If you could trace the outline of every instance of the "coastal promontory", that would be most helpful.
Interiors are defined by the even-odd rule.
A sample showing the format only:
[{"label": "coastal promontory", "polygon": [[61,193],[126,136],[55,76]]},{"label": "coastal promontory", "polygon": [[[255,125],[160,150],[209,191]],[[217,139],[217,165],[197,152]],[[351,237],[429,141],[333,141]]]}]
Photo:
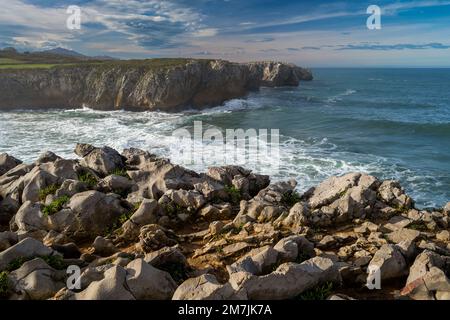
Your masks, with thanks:
[{"label": "coastal promontory", "polygon": [[177,59],[150,59],[148,60],[134,60],[86,61],[74,63],[27,65],[23,67],[15,65],[0,67],[0,88],[2,95],[0,102],[0,110],[19,109],[79,108],[84,106],[97,110],[114,110],[121,109],[137,111],[145,111],[158,110],[171,112],[189,108],[202,108],[220,105],[229,99],[240,98],[261,87],[298,86],[300,81],[313,79],[310,71],[292,64],[272,62],[235,63],[221,60]]}]

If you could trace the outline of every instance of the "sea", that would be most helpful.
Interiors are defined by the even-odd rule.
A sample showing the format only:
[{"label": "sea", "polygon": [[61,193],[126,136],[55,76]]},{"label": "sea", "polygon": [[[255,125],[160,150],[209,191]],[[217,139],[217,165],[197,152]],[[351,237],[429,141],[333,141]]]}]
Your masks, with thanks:
[{"label": "sea", "polygon": [[[190,144],[195,145],[198,141],[181,140],[172,134],[179,129],[193,130],[194,123],[202,122],[203,130],[213,128],[224,131],[228,129],[275,129],[279,131],[277,166],[274,171],[273,160],[269,157],[257,162],[249,161],[243,165],[257,173],[270,173],[273,181],[297,179],[299,192],[303,192],[331,176],[357,171],[374,175],[381,179],[394,179],[399,181],[409,195],[415,199],[417,207],[441,207],[450,200],[450,69],[326,69],[318,68],[312,70],[315,78],[312,82],[302,82],[299,87],[264,88],[241,99],[231,100],[218,107],[201,110],[188,110],[180,113],[113,111],[95,111],[81,105],[79,109],[65,110],[21,110],[0,112],[0,153],[6,152],[26,162],[33,162],[43,151],[50,150],[63,157],[76,158],[73,151],[77,142],[88,143],[99,146],[107,145],[120,151],[125,148],[134,147],[143,149],[164,157],[170,157],[172,162],[203,172],[210,163],[203,161],[188,161],[177,150]],[[209,141],[200,141],[204,152],[217,155],[225,152],[222,144]],[[266,143],[273,145],[271,138]]]}]

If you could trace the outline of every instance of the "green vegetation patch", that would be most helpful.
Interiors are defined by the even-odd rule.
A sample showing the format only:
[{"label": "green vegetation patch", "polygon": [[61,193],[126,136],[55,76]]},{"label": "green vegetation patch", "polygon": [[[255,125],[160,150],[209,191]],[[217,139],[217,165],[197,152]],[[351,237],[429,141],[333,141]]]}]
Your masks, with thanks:
[{"label": "green vegetation patch", "polygon": [[228,194],[230,196],[231,202],[236,204],[237,203],[242,200],[242,195],[240,190],[234,186],[225,186],[225,190]]},{"label": "green vegetation patch", "polygon": [[301,198],[301,196],[295,191],[291,191],[284,193],[282,196],[281,202],[286,205],[290,207],[294,205],[299,202],[300,202]]},{"label": "green vegetation patch", "polygon": [[41,201],[45,201],[46,197],[51,194],[54,194],[59,188],[59,186],[55,184],[48,186],[44,188],[39,191],[39,200]]},{"label": "green vegetation patch", "polygon": [[115,175],[124,177],[130,179],[129,175],[128,174],[126,169],[124,168],[117,168],[110,173],[113,175]]},{"label": "green vegetation patch", "polygon": [[0,64],[0,69],[50,69],[56,66],[59,66],[56,64]]},{"label": "green vegetation patch", "polygon": [[0,58],[0,65],[4,65],[5,64],[9,65],[14,64],[23,64],[23,61],[15,59],[9,58]]},{"label": "green vegetation patch", "polygon": [[78,175],[78,180],[87,184],[89,188],[91,188],[95,187],[98,182],[98,180],[92,173],[88,172],[85,172]]},{"label": "green vegetation patch", "polygon": [[49,205],[45,206],[44,207],[42,211],[45,216],[53,215],[54,214],[61,210],[66,203],[70,201],[70,197],[66,196],[62,196],[52,201]]},{"label": "green vegetation patch", "polygon": [[0,299],[3,299],[8,297],[10,290],[10,288],[8,276],[9,272],[5,271],[1,272],[0,273]]},{"label": "green vegetation patch", "polygon": [[7,265],[6,272],[11,272],[16,270],[20,268],[25,262],[30,261],[36,258],[39,258],[46,262],[49,266],[53,268],[58,270],[62,270],[66,268],[66,266],[64,262],[62,257],[58,255],[51,255],[47,256],[40,256],[22,257],[15,259]]},{"label": "green vegetation patch", "polygon": [[325,300],[331,295],[334,288],[334,286],[332,282],[327,282],[327,283],[317,286],[311,289],[304,292],[297,297],[297,299],[302,300]]}]

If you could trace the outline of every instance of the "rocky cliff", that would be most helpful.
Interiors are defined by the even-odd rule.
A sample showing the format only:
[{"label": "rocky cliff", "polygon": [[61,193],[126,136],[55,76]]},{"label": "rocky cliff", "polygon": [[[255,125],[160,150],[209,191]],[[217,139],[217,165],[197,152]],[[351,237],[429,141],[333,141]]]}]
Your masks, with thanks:
[{"label": "rocky cliff", "polygon": [[[270,183],[269,177],[257,174],[238,166],[214,167],[203,173],[196,173],[142,150],[126,149],[121,154],[112,148],[80,144],[74,149],[80,160],[63,159],[50,152],[44,153],[33,164],[24,164],[6,153],[0,156],[0,299],[72,299],[79,300],[142,299],[248,299],[252,300],[293,299],[352,299],[382,298],[450,300],[450,202],[444,208],[423,210],[416,209],[413,201],[396,181],[383,181],[363,173],[352,173],[339,177],[331,177],[303,194],[295,192],[296,181]],[[79,266],[81,274],[78,288],[66,288],[67,266]],[[367,283],[379,289],[375,290],[364,289]]]},{"label": "rocky cliff", "polygon": [[308,70],[289,64],[270,62],[261,62],[241,64],[218,60],[159,59],[161,60],[126,61],[58,66],[49,68],[31,69],[12,69],[0,70],[0,109],[35,108],[76,108],[84,106],[99,110],[127,109],[140,111],[151,110],[175,111],[187,107],[201,108],[218,105],[229,99],[243,97],[251,90],[255,90],[263,86],[298,86],[301,80],[312,80],[312,75]]}]

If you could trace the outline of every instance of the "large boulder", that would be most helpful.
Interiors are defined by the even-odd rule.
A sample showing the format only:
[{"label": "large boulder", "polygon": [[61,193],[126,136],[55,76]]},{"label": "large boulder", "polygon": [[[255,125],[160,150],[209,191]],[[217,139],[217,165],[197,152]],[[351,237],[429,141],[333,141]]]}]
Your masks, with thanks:
[{"label": "large boulder", "polygon": [[366,174],[358,173],[350,173],[340,177],[332,177],[322,182],[318,186],[307,191],[304,196],[311,211],[302,210],[300,215],[292,216],[303,221],[303,224],[322,226],[329,226],[335,224],[341,224],[356,218],[365,218],[378,213],[379,209],[388,206],[380,202],[377,198],[378,187],[382,184],[374,177]]},{"label": "large boulder", "polygon": [[186,190],[190,190],[194,189],[194,184],[199,183],[200,176],[195,172],[173,164],[168,159],[157,159],[146,163],[140,170],[128,171],[128,174],[133,181],[137,184],[137,190],[131,194],[137,199],[141,199],[145,198],[152,199],[158,199],[167,191],[171,189],[176,190],[182,189]]},{"label": "large boulder", "polygon": [[217,300],[236,299],[234,290],[229,283],[223,285],[219,283],[215,276],[210,274],[205,274],[207,275],[202,275],[196,278],[191,278],[182,283],[176,290],[173,296],[172,300]]},{"label": "large boulder", "polygon": [[44,216],[41,211],[41,207],[40,203],[34,203],[30,201],[26,201],[20,208],[15,216],[14,221],[18,228],[18,233],[24,233],[30,231],[43,230],[47,229],[47,220]]},{"label": "large boulder", "polygon": [[331,260],[327,258],[315,257],[300,264],[290,263],[281,264],[274,272],[264,276],[258,276],[251,277],[246,281],[241,284],[238,290],[238,294],[244,292],[249,300],[272,300],[291,299],[310,289],[323,283],[330,282],[340,283],[341,280],[337,265]]},{"label": "large boulder", "polygon": [[413,204],[412,199],[406,195],[404,191],[398,182],[393,180],[388,180],[383,182],[380,186],[378,190],[380,196],[383,200],[385,202],[391,206],[402,210],[406,210],[411,208]]},{"label": "large boulder", "polygon": [[126,289],[125,284],[127,274],[126,270],[122,267],[116,265],[111,267],[105,271],[103,276],[100,280],[91,282],[88,287],[84,290],[78,293],[74,294],[71,298],[75,300],[134,300],[136,299],[129,290]]},{"label": "large boulder", "polygon": [[24,186],[22,194],[22,202],[30,201],[35,202],[39,202],[39,194],[40,190],[52,185],[56,185],[58,181],[58,177],[44,170],[39,167],[35,167],[33,170],[24,176],[23,183]]},{"label": "large boulder", "polygon": [[284,202],[286,195],[291,194],[294,190],[297,184],[296,180],[291,180],[289,181],[279,182],[272,184],[258,192],[258,193],[254,198],[249,201],[241,201],[240,206],[240,211],[233,221],[236,226],[242,225],[249,221],[268,222],[273,222],[284,212],[288,211],[287,207],[289,204]]},{"label": "large boulder", "polygon": [[5,270],[12,261],[22,258],[30,258],[38,256],[46,256],[53,255],[55,252],[50,248],[46,246],[41,242],[32,238],[26,238],[13,246],[0,253],[0,271]]},{"label": "large boulder", "polygon": [[406,295],[415,300],[446,300],[450,299],[450,280],[448,276],[448,268],[450,264],[450,258],[441,256],[431,251],[426,250],[419,255],[418,255],[413,265],[411,266],[406,284],[402,291],[402,295]]},{"label": "large boulder", "polygon": [[23,162],[5,153],[1,153],[3,154],[0,154],[0,176],[1,176],[10,170],[14,168],[18,165],[22,163]]},{"label": "large boulder", "polygon": [[386,280],[398,278],[407,275],[408,271],[407,266],[405,259],[400,250],[397,246],[389,244],[385,244],[376,252],[369,264],[368,270],[372,270],[379,271],[381,280]]},{"label": "large boulder", "polygon": [[115,175],[110,175],[99,181],[98,186],[99,190],[106,193],[111,192],[121,194],[128,192],[130,192],[133,187],[135,184],[133,181],[126,177]]},{"label": "large boulder", "polygon": [[73,196],[67,205],[68,209],[64,209],[49,217],[49,223],[51,229],[59,232],[63,232],[75,238],[94,238],[99,235],[103,235],[117,222],[121,215],[125,214],[128,210],[121,205],[121,201],[115,196],[110,194],[107,195],[97,191],[86,191]]},{"label": "large boulder", "polygon": [[116,170],[124,169],[124,162],[122,156],[115,150],[109,147],[98,148],[88,144],[77,144],[77,145],[74,151],[76,155],[82,158],[82,165],[87,167],[95,171],[104,176],[108,175]]},{"label": "large boulder", "polygon": [[61,289],[65,286],[65,279],[66,275],[65,271],[56,270],[50,266],[40,258],[38,258],[25,262],[20,268],[10,273],[10,278],[12,282],[12,291],[14,292],[13,299],[19,299],[44,300],[52,297]]},{"label": "large boulder", "polygon": [[141,300],[167,300],[171,299],[177,286],[169,273],[159,270],[147,263],[142,259],[136,259],[128,264],[126,268],[127,272],[126,283],[128,288],[136,299]]},{"label": "large boulder", "polygon": [[229,165],[230,166],[216,167],[212,167],[208,168],[206,175],[214,180],[219,182],[223,185],[230,187],[232,186],[239,190],[241,194],[244,198],[250,198],[254,196],[261,190],[265,188],[269,185],[270,181],[269,176],[263,175],[254,174],[249,170],[247,170],[239,166],[235,166]]}]

